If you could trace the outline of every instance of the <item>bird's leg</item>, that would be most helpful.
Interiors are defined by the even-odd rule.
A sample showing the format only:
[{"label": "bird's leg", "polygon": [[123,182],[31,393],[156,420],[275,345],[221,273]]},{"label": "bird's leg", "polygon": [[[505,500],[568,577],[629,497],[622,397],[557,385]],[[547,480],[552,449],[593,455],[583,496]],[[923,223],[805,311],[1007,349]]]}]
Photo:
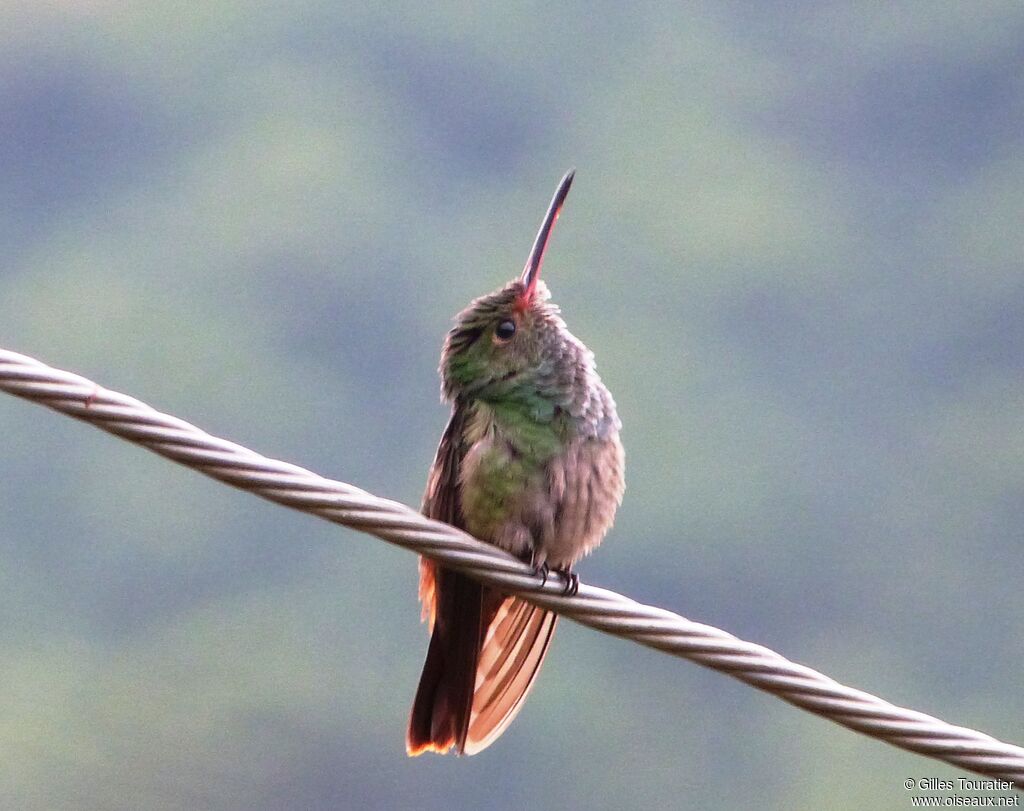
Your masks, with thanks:
[{"label": "bird's leg", "polygon": [[566,584],[562,592],[563,596],[574,596],[578,593],[579,585],[579,576],[572,569],[570,564],[563,569],[552,569],[547,562],[546,559],[539,563],[537,561],[539,556],[537,550],[533,549],[530,553],[529,562],[534,569],[535,573],[541,578],[541,588],[545,585],[549,575],[552,571],[564,578],[566,582]]},{"label": "bird's leg", "polygon": [[530,557],[530,565],[533,566],[535,573],[541,577],[541,587],[543,588],[546,583],[550,570],[550,568],[545,560],[538,564],[537,561],[538,554],[536,549],[532,549]]},{"label": "bird's leg", "polygon": [[577,595],[579,588],[579,575],[572,571],[571,565],[561,569],[553,570],[565,579],[566,583],[565,587],[563,591],[563,596],[571,597]]},{"label": "bird's leg", "polygon": [[580,590],[580,575],[576,573],[567,565],[563,570],[558,572],[565,580],[565,591],[563,592],[566,597],[575,597]]}]

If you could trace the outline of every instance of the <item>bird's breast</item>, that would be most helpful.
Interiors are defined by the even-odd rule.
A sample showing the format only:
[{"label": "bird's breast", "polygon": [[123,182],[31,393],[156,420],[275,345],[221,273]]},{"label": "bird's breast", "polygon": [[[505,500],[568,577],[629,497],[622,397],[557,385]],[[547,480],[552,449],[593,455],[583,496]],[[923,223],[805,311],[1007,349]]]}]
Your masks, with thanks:
[{"label": "bird's breast", "polygon": [[558,435],[556,425],[535,424],[527,427],[503,425],[493,412],[484,409],[467,425],[467,452],[463,460],[460,479],[462,510],[468,532],[521,557],[532,557],[537,563],[546,562],[554,568],[566,568],[596,546],[610,527],[623,492],[623,455],[616,431],[604,438]]},{"label": "bird's breast", "polygon": [[484,427],[479,419],[468,427],[468,450],[462,462],[461,475],[461,506],[467,530],[477,538],[490,542],[520,556],[532,549],[532,538],[524,523],[524,505],[544,488],[544,459],[531,452],[491,418]]}]

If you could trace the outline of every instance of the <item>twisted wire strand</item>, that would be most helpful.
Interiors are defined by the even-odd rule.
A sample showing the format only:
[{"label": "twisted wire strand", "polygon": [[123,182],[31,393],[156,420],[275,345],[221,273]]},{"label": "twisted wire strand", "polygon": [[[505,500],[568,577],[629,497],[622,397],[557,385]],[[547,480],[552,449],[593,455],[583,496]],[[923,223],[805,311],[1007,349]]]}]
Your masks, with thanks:
[{"label": "twisted wire strand", "polygon": [[894,705],[873,695],[846,686],[806,666],[791,662],[768,648],[742,640],[718,628],[691,621],[668,610],[640,603],[617,593],[581,583],[575,596],[564,595],[564,580],[550,575],[544,583],[529,566],[449,525],[429,519],[400,503],[377,497],[347,483],[330,480],[295,465],[262,456],[250,449],[211,435],[178,418],[158,412],[135,398],[104,388],[79,375],[53,368],[27,356],[0,348],[0,389],[77,418],[218,480],[283,505],[313,514],[406,548],[600,631],[626,638],[719,671],[841,725],[894,745],[986,776],[1011,781],[1017,790],[1024,789],[1024,748],[1001,741],[974,729],[951,725],[935,717]]}]

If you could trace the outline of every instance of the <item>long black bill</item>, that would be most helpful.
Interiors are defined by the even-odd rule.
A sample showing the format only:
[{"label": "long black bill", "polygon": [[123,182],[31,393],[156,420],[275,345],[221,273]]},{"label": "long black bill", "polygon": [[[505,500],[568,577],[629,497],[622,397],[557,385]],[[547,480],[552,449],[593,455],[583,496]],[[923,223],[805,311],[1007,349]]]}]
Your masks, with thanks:
[{"label": "long black bill", "polygon": [[527,262],[522,273],[521,280],[528,291],[532,291],[540,275],[540,271],[545,252],[550,235],[568,193],[574,177],[575,170],[571,169],[562,178],[553,197],[536,237]]}]

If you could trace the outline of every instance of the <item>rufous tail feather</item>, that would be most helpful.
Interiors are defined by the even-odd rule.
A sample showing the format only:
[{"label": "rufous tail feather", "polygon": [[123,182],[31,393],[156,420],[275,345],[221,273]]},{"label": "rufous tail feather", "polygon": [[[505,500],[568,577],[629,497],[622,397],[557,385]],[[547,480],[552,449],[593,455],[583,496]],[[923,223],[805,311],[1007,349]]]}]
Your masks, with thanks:
[{"label": "rufous tail feather", "polygon": [[407,752],[412,757],[427,751],[445,753],[454,747],[459,754],[476,754],[498,738],[518,712],[535,679],[550,643],[557,616],[516,598],[506,597],[460,574],[428,564],[433,570],[424,573],[424,579],[433,579],[433,628],[427,656],[412,708],[407,736]]}]

